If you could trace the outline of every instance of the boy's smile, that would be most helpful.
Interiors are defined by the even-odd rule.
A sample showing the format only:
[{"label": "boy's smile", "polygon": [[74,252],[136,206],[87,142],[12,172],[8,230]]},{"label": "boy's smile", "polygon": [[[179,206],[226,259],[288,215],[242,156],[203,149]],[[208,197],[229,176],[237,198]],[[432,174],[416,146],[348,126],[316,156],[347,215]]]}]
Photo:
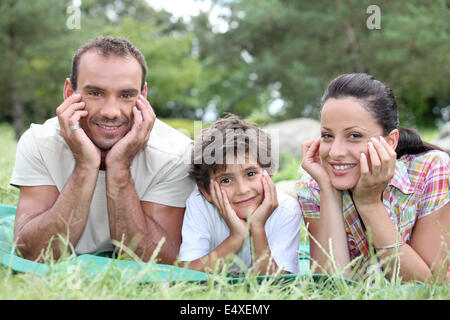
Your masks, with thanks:
[{"label": "boy's smile", "polygon": [[217,182],[228,198],[232,208],[241,219],[247,219],[249,213],[253,213],[259,206],[263,200],[264,192],[261,179],[262,177],[262,168],[256,161],[248,160],[243,165],[234,163],[226,165],[226,169],[212,174],[211,179]]}]

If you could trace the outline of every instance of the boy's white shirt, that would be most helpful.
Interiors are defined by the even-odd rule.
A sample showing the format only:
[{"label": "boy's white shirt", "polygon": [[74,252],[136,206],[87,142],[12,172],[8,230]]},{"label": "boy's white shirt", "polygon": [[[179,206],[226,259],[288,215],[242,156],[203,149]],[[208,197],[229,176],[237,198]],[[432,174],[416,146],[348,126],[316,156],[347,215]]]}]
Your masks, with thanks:
[{"label": "boy's white shirt", "polygon": [[[180,261],[192,261],[202,257],[208,254],[224,241],[229,235],[229,229],[225,221],[220,215],[216,207],[205,199],[197,187],[191,194],[187,200],[182,230],[182,242],[179,255]],[[286,271],[293,273],[299,273],[299,259],[298,254],[302,217],[298,202],[293,198],[277,190],[278,206],[266,221],[265,230],[270,250],[275,261],[279,267]],[[229,270],[231,272],[245,272],[251,265],[250,236],[242,247],[237,253],[234,261]]]}]

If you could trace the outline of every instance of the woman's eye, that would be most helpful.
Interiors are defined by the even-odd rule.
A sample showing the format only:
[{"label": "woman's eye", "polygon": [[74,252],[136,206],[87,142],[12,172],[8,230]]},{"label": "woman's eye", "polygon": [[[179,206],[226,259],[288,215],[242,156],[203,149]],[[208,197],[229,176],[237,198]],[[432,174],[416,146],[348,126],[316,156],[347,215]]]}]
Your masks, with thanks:
[{"label": "woman's eye", "polygon": [[322,135],[321,133],[321,138],[324,139],[328,139],[332,137],[330,134],[323,133]]},{"label": "woman's eye", "polygon": [[362,136],[363,135],[356,133],[352,133],[354,134],[350,134],[350,138],[353,139],[361,138]]}]

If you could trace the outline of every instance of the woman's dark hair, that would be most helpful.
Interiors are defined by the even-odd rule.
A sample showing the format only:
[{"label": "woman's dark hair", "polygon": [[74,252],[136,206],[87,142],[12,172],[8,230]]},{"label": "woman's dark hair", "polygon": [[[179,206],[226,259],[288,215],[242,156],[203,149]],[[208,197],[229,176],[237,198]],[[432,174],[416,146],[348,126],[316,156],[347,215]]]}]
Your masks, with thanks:
[{"label": "woman's dark hair", "polygon": [[391,89],[381,82],[377,80],[372,76],[364,73],[354,73],[350,74],[344,74],[339,76],[330,82],[321,99],[321,108],[329,98],[335,98],[354,97],[364,102],[364,106],[376,120],[383,130],[383,135],[388,135],[393,129],[399,129],[399,139],[396,151],[398,158],[406,154],[416,154],[431,150],[443,150],[434,145],[424,142],[416,130],[399,126],[399,121],[398,110],[394,95]]}]

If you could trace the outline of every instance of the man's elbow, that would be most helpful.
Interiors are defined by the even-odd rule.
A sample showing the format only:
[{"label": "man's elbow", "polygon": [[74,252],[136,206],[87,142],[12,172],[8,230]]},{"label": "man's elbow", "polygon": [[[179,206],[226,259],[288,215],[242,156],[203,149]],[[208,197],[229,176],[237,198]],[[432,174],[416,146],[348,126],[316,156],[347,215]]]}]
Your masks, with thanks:
[{"label": "man's elbow", "polygon": [[45,244],[38,244],[30,239],[27,239],[27,237],[21,233],[16,233],[14,240],[14,248],[17,255],[27,260],[38,262],[44,262],[50,260],[58,260],[61,256],[61,248],[57,245],[55,241],[49,246],[47,241]]}]

